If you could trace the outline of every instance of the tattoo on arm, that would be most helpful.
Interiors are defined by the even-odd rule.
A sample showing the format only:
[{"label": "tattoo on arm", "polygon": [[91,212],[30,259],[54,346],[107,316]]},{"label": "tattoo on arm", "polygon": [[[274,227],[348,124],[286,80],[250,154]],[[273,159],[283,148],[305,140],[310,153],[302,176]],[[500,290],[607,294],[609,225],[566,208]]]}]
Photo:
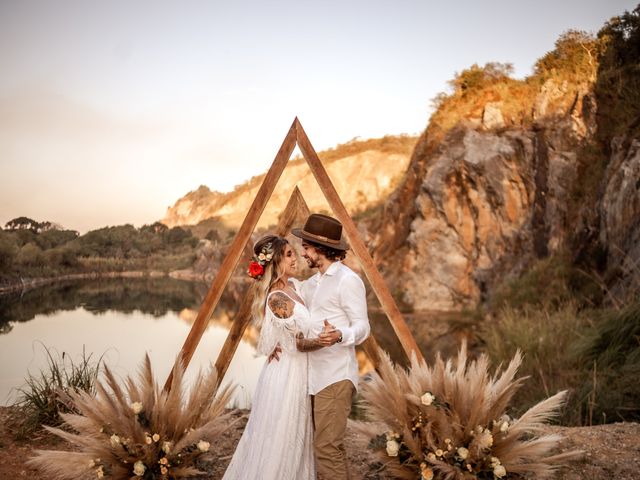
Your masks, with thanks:
[{"label": "tattoo on arm", "polygon": [[318,339],[310,339],[304,338],[303,334],[300,331],[296,337],[297,350],[301,352],[308,352],[318,350],[324,347],[318,342]]},{"label": "tattoo on arm", "polygon": [[279,292],[277,292],[269,297],[268,305],[271,310],[277,317],[282,319],[291,317],[293,313],[294,302],[288,297],[286,295]]}]

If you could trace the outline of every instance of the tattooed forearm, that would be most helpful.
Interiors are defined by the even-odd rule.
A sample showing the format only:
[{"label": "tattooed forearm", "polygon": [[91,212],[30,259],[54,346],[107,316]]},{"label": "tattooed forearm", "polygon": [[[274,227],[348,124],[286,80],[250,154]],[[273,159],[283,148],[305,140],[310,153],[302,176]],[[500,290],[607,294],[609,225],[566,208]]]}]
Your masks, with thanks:
[{"label": "tattooed forearm", "polygon": [[277,317],[282,319],[291,317],[293,313],[294,302],[288,297],[284,294],[277,292],[269,297],[268,305],[271,310]]},{"label": "tattooed forearm", "polygon": [[317,350],[323,348],[323,347],[319,342],[317,338],[308,339],[304,337],[302,333],[297,333],[296,340],[297,350],[303,352],[308,352]]}]

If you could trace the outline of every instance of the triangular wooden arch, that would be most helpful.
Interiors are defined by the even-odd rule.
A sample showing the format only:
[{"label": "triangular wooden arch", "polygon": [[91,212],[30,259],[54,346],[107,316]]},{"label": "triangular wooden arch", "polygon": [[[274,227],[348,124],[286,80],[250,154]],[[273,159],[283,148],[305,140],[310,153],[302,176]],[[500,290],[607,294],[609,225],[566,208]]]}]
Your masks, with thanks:
[{"label": "triangular wooden arch", "polygon": [[[343,230],[350,244],[351,249],[359,261],[407,356],[411,358],[413,352],[420,361],[424,359],[391,294],[359,234],[355,224],[349,215],[318,156],[296,116],[270,168],[207,293],[180,353],[183,366],[187,367],[227,284],[254,230],[297,143],[315,178],[334,214],[343,225]],[[233,322],[230,331],[216,362],[219,383],[221,382],[245,330],[250,321],[250,309],[253,296],[253,289],[249,289]],[[299,190],[296,186],[280,219],[276,232],[280,235],[286,235],[290,230],[298,212],[302,212],[307,217],[309,210]],[[363,346],[374,366],[378,366],[377,343],[371,335]],[[173,375],[173,369],[164,386],[165,390],[169,390]]]}]

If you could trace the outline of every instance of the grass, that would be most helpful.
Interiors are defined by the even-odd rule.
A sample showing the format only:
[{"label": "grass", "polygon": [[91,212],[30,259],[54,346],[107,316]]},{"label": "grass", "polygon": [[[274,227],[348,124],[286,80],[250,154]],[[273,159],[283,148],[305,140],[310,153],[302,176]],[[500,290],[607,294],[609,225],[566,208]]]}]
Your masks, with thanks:
[{"label": "grass", "polygon": [[620,310],[610,310],[603,312],[586,333],[575,345],[576,356],[582,364],[590,367],[590,374],[586,375],[582,388],[578,389],[578,395],[581,400],[584,414],[583,423],[604,423],[614,421],[640,421],[640,385],[637,380],[640,376],[640,301],[636,301]]},{"label": "grass", "polygon": [[484,349],[495,364],[506,363],[518,351],[525,352],[520,372],[529,378],[526,383],[517,393],[514,398],[513,406],[516,413],[521,413],[532,405],[558,391],[567,389],[571,390],[567,404],[563,408],[560,419],[562,424],[581,424],[581,409],[574,397],[576,387],[584,376],[585,372],[583,367],[572,352],[572,347],[584,329],[590,326],[591,320],[588,315],[578,313],[575,304],[568,302],[559,307],[539,306],[528,306],[523,308],[503,307],[494,318],[483,325],[480,335],[484,345]]},{"label": "grass", "polygon": [[[560,420],[564,425],[590,425],[624,420],[637,422],[640,418],[640,387],[636,379],[640,377],[640,303],[635,289],[629,288],[625,297],[620,298],[607,288],[607,282],[597,274],[584,271],[571,264],[567,255],[560,254],[537,262],[519,278],[506,280],[495,292],[489,303],[491,315],[482,325],[479,335],[483,349],[495,363],[505,363],[519,350],[525,352],[521,371],[531,378],[514,398],[515,411],[523,411],[537,401],[557,391],[566,389],[570,391],[567,404],[562,410]],[[640,278],[640,270],[629,271],[629,280]]]},{"label": "grass", "polygon": [[19,409],[21,416],[20,425],[17,433],[17,437],[23,437],[39,429],[41,425],[55,426],[62,422],[60,413],[74,412],[74,409],[62,400],[60,395],[82,391],[95,395],[95,386],[97,377],[99,373],[102,357],[96,361],[92,360],[93,354],[86,354],[84,347],[81,358],[75,361],[64,351],[61,355],[54,352],[43,344],[47,359],[47,367],[40,370],[36,375],[29,372],[24,385],[17,389],[18,397],[14,405]]}]

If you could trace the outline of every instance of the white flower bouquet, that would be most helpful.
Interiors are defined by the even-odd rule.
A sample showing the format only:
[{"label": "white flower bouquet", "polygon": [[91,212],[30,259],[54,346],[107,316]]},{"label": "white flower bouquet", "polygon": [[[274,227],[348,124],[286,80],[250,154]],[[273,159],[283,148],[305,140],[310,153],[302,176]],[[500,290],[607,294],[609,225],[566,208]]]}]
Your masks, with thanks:
[{"label": "white flower bouquet", "polygon": [[197,467],[197,463],[210,453],[210,445],[234,423],[229,421],[230,412],[224,412],[234,388],[229,385],[217,395],[217,376],[214,366],[206,376],[200,373],[192,388],[188,401],[183,401],[183,369],[180,362],[176,362],[171,387],[168,392],[160,390],[152,372],[150,361],[147,355],[137,383],[130,376],[126,381],[126,389],[122,388],[110,370],[105,366],[106,386],[98,381],[96,397],[84,392],[74,392],[66,399],[81,413],[77,415],[63,413],[62,417],[68,429],[78,433],[45,426],[51,432],[77,446],[79,451],[36,451],[37,456],[28,461],[53,479],[74,479],[87,477],[125,479],[175,479],[204,474]]},{"label": "white flower bouquet", "polygon": [[554,453],[561,439],[558,435],[538,435],[544,422],[554,416],[564,399],[565,392],[561,392],[533,407],[515,421],[506,415],[506,409],[515,391],[521,386],[523,379],[514,379],[522,357],[518,352],[505,371],[490,376],[488,369],[488,360],[485,355],[474,361],[468,361],[466,347],[462,346],[456,361],[445,361],[438,357],[432,367],[413,359],[409,370],[394,366],[385,352],[380,352],[381,361],[378,372],[362,389],[364,409],[372,423],[360,422],[357,428],[369,438],[369,447],[374,449],[389,473],[397,478],[431,480],[523,478],[527,476],[538,479],[549,478],[563,462],[576,457],[581,452]]}]

